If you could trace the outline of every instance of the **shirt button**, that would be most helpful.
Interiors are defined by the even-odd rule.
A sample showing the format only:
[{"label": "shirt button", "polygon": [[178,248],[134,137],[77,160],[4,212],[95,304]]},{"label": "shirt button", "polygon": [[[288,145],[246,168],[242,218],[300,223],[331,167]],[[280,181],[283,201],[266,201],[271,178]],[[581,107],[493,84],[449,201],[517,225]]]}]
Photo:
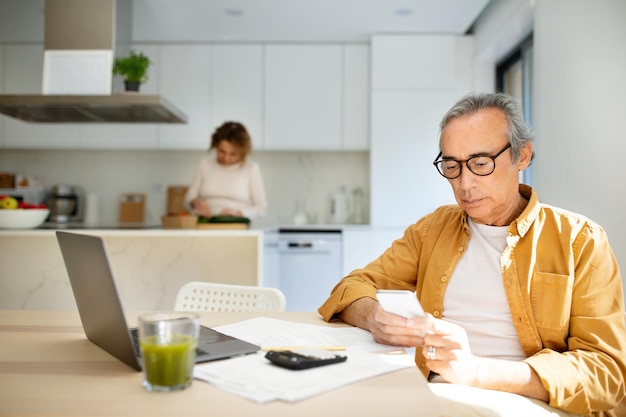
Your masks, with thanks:
[{"label": "shirt button", "polygon": [[440,316],[440,312],[438,311],[434,311],[433,314],[434,317],[438,317]]},{"label": "shirt button", "polygon": [[447,281],[447,277],[446,276],[442,276],[441,279],[442,282],[446,282]]},{"label": "shirt button", "polygon": [[459,252],[462,252],[464,249],[464,247],[460,246],[458,249]]}]

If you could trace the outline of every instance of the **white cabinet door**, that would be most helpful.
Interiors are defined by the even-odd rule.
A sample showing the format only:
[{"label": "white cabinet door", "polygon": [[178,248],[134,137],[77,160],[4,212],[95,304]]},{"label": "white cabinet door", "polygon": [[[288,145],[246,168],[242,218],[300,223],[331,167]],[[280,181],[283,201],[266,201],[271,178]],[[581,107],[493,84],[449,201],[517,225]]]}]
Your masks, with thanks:
[{"label": "white cabinet door", "polygon": [[211,121],[210,125],[211,133],[219,126],[226,121],[237,121],[243,124],[250,134],[254,150],[263,149],[263,47],[259,45],[216,45],[212,47],[210,83]]},{"label": "white cabinet door", "polygon": [[[158,124],[116,123],[85,123],[79,125],[80,131],[80,147],[88,149],[156,149],[158,145]],[[158,94],[157,90],[159,77],[160,62],[159,45],[133,45],[118,48],[118,53],[125,56],[132,48],[138,53],[143,53],[150,59],[151,65],[148,70],[148,80],[140,86],[141,94]],[[122,94],[124,89],[122,76],[115,75],[113,82],[113,94]]]},{"label": "white cabinet door", "polygon": [[353,270],[362,268],[368,264],[372,260],[370,248],[371,230],[342,230],[342,253],[343,257],[342,262],[342,270],[343,276],[347,275]]},{"label": "white cabinet door", "polygon": [[[29,123],[6,116],[1,116],[3,120],[3,126],[4,146],[14,148],[66,148],[77,147],[79,143],[79,127],[75,124],[35,123]],[[41,94],[42,90],[43,64],[43,45],[4,45],[4,64],[3,76],[4,94]]]},{"label": "white cabinet door", "polygon": [[405,92],[385,91],[372,93],[372,140],[370,154],[370,192],[371,196],[370,213],[370,224],[377,227],[407,226],[440,205],[455,203],[447,181],[438,174],[432,163],[438,152],[438,121],[456,98],[455,93],[445,90],[409,91]]},{"label": "white cabinet door", "polygon": [[354,270],[363,268],[384,253],[385,250],[389,248],[394,241],[402,237],[404,232],[404,228],[384,228],[380,229],[354,230],[343,230],[343,276],[347,275]]},{"label": "white cabinet door", "polygon": [[159,93],[165,97],[185,114],[189,121],[185,124],[169,124],[160,126],[159,147],[163,149],[190,149],[205,150],[209,148],[211,130],[210,121],[211,110],[210,105],[210,45],[162,45],[160,55],[160,78]]},{"label": "white cabinet door", "polygon": [[369,119],[370,97],[369,45],[345,45],[343,49],[343,101],[342,148],[348,150],[367,150],[369,146]]},{"label": "white cabinet door", "polygon": [[371,257],[370,261],[372,261],[384,253],[392,244],[396,240],[402,238],[406,228],[402,227],[400,228],[389,228],[373,229],[370,236],[370,253]]},{"label": "white cabinet door", "polygon": [[372,63],[372,86],[374,90],[384,89],[393,90],[430,89],[449,88],[455,86],[457,82],[457,36],[448,36],[434,35],[432,36],[377,36],[372,39],[373,58]]},{"label": "white cabinet door", "polygon": [[278,234],[277,230],[273,230],[269,231],[265,231],[263,235],[263,255],[262,259],[263,265],[263,274],[261,282],[259,284],[265,287],[271,287],[278,288],[280,284],[279,274],[280,270],[279,249]]},{"label": "white cabinet door", "polygon": [[471,89],[471,77],[456,75],[471,73],[472,69],[471,52],[473,45],[463,37],[442,35],[438,36],[386,36],[374,37],[372,41],[372,100],[370,158],[370,224],[375,227],[388,227],[407,226],[440,205],[454,203],[454,199],[448,182],[437,173],[432,163],[438,152],[438,125],[445,112],[464,94]]},{"label": "white cabinet door", "polygon": [[341,140],[342,50],[340,45],[267,45],[265,51],[265,148],[279,150],[313,150],[340,149]]}]

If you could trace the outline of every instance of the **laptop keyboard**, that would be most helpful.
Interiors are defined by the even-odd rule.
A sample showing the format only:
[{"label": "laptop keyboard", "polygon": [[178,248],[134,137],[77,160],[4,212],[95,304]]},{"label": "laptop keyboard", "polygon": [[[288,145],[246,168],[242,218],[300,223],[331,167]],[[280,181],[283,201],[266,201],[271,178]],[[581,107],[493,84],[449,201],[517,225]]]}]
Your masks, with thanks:
[{"label": "laptop keyboard", "polygon": [[[131,328],[129,332],[131,337],[132,343],[137,357],[141,357],[141,353],[139,341],[139,337],[138,328]],[[196,348],[196,354],[197,356],[209,354],[207,352],[199,348]]]},{"label": "laptop keyboard", "polygon": [[131,328],[130,330],[130,334],[133,346],[134,349],[137,357],[141,357],[141,352],[140,348],[139,339],[138,329],[136,328]]}]

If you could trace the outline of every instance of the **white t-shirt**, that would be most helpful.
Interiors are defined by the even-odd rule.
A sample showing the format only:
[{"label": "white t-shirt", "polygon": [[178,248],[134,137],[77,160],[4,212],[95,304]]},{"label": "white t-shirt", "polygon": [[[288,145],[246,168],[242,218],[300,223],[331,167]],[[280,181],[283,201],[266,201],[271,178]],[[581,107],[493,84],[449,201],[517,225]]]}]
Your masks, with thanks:
[{"label": "white t-shirt", "polygon": [[467,331],[471,352],[478,356],[512,360],[520,360],[526,358],[513,324],[502,278],[501,254],[506,246],[507,226],[500,227],[477,224],[470,220],[469,225],[471,236],[467,248],[453,272],[445,294],[442,318],[459,325]]},{"label": "white t-shirt", "polygon": [[221,165],[217,162],[216,153],[212,152],[200,160],[192,182],[186,194],[185,201],[187,208],[191,211],[190,202],[196,198],[200,198],[208,202],[212,215],[218,215],[222,210],[227,208],[241,211],[243,216],[251,219],[262,217],[267,209],[267,203],[264,186],[259,166],[256,162],[247,160],[243,163],[238,163],[231,165]]}]

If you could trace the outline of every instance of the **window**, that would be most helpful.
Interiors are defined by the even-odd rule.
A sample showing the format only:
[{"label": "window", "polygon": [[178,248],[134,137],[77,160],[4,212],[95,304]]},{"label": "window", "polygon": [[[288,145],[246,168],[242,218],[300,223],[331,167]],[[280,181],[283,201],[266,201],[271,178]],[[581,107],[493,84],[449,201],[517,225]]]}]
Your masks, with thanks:
[{"label": "window", "polygon": [[[524,40],[507,56],[502,61],[497,64],[496,77],[496,90],[518,98],[522,104],[526,123],[532,127],[532,83],[533,79],[532,75],[533,59],[533,40],[532,34]],[[533,186],[533,164],[529,168],[523,171],[521,175],[520,181],[529,185]]]}]

